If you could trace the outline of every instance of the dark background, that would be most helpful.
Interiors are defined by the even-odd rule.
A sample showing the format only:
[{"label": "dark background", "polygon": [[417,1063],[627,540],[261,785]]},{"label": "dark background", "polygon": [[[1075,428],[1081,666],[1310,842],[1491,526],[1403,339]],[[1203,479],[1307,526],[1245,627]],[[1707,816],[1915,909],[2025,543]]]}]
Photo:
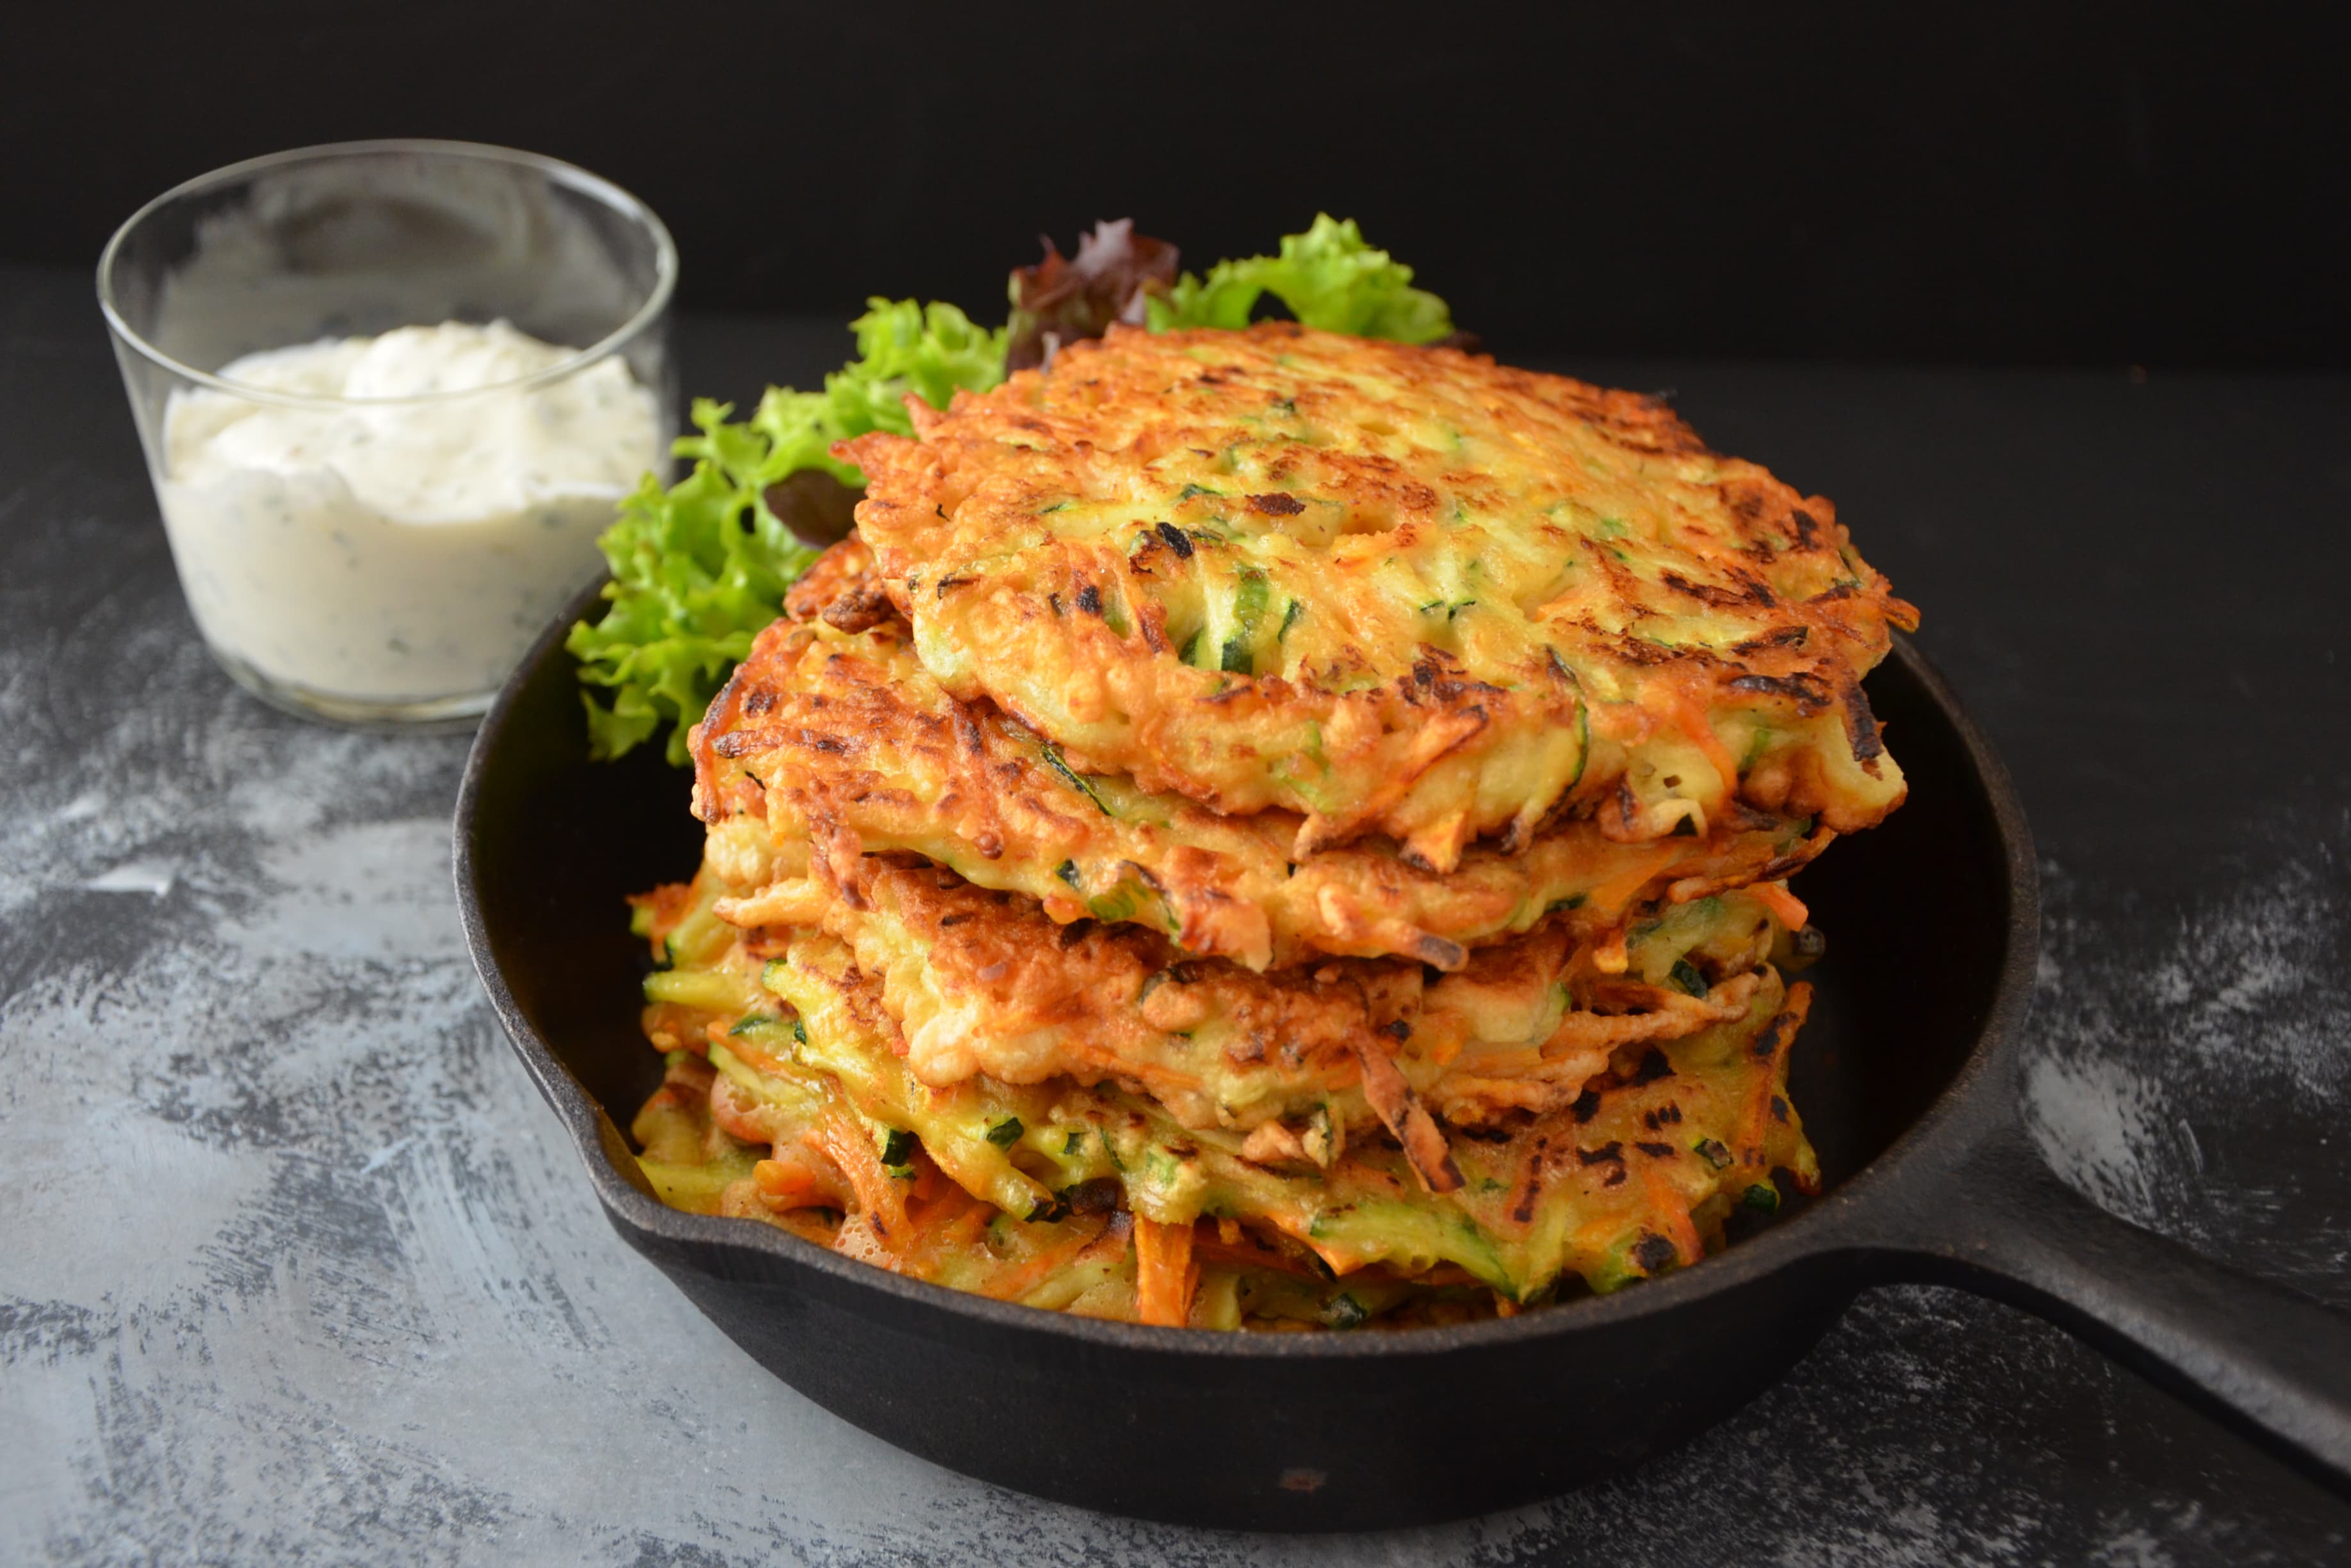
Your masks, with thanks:
[{"label": "dark background", "polygon": [[1192,265],[1262,249],[1322,208],[1356,217],[1506,351],[2168,366],[2329,367],[2351,363],[2351,111],[2346,26],[2315,7],[1970,5],[624,5],[604,0],[436,0],[331,7],[307,0],[226,0],[212,5],[18,7],[0,57],[0,261],[91,264],[111,227],[151,194],[224,162],[297,144],[396,134],[493,141],[566,156],[634,190],[668,218],[682,245],[688,306],[851,314],[867,292],[941,296],[997,319],[1006,269],[1100,217],[1124,215],[1182,246]]}]

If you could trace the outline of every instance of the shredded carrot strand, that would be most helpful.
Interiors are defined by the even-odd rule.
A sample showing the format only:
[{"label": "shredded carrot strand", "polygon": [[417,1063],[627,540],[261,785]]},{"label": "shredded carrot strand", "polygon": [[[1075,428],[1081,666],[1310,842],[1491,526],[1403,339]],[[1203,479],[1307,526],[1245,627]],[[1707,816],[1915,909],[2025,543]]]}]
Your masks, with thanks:
[{"label": "shredded carrot strand", "polygon": [[633,907],[649,912],[647,936],[653,956],[657,962],[664,957],[665,939],[683,919],[691,906],[693,891],[691,883],[662,883],[645,894],[630,895],[628,901]]},{"label": "shredded carrot strand", "polygon": [[1682,858],[1683,841],[1668,840],[1641,857],[1632,868],[1590,889],[1584,907],[1613,919],[1646,886]]},{"label": "shredded carrot strand", "polygon": [[935,1230],[965,1214],[980,1202],[951,1180],[918,1175],[910,1196],[909,1211],[912,1222],[919,1231]]},{"label": "shredded carrot strand", "polygon": [[1751,883],[1746,891],[1771,912],[1780,924],[1791,932],[1801,931],[1809,925],[1809,913],[1805,904],[1790,892],[1783,882]]},{"label": "shredded carrot strand", "polygon": [[1727,795],[1737,795],[1740,779],[1737,762],[1710,723],[1707,697],[1698,690],[1687,685],[1677,689],[1673,716],[1677,727],[1697,745],[1719,773]]},{"label": "shredded carrot strand", "polygon": [[1657,1174],[1649,1161],[1639,1162],[1641,1180],[1654,1212],[1663,1222],[1665,1233],[1675,1246],[1680,1262],[1687,1264],[1704,1257],[1704,1249],[1687,1204],[1677,1191]]},{"label": "shredded carrot strand", "polygon": [[839,1166],[855,1195],[869,1223],[886,1246],[894,1246],[906,1228],[906,1214],[902,1196],[889,1176],[865,1131],[847,1113],[836,1108],[809,1136]]},{"label": "shredded carrot strand", "polygon": [[914,1200],[926,1203],[932,1200],[940,1190],[943,1179],[938,1166],[928,1155],[926,1151],[917,1148],[912,1161],[914,1176],[909,1194]]},{"label": "shredded carrot strand", "polygon": [[1808,981],[1791,986],[1782,1010],[1767,1027],[1777,1030],[1771,1070],[1759,1076],[1740,1117],[1737,1146],[1745,1163],[1761,1164],[1769,1130],[1770,1105],[1785,1076],[1782,1069],[1792,1043],[1806,1019],[1813,992]]},{"label": "shredded carrot strand", "polygon": [[1271,1248],[1256,1244],[1246,1237],[1238,1242],[1228,1243],[1217,1237],[1200,1236],[1194,1242],[1193,1254],[1196,1260],[1217,1262],[1282,1273],[1307,1279],[1319,1277],[1304,1264],[1287,1254]]},{"label": "shredded carrot strand", "polygon": [[1433,1287],[1467,1286],[1479,1286],[1485,1282],[1467,1270],[1456,1264],[1440,1264],[1417,1276],[1410,1277],[1417,1283]]},{"label": "shredded carrot strand", "polygon": [[1160,1223],[1138,1213],[1134,1217],[1137,1267],[1137,1310],[1139,1321],[1146,1324],[1184,1327],[1187,1322],[1198,1275],[1193,1254],[1194,1228],[1191,1224],[1171,1225]]},{"label": "shredded carrot strand", "polygon": [[814,1175],[796,1164],[768,1159],[756,1163],[752,1175],[760,1197],[773,1207],[789,1208],[831,1205],[831,1195],[824,1191]]},{"label": "shredded carrot strand", "polygon": [[991,1207],[972,1198],[949,1184],[940,1196],[912,1215],[909,1221],[909,1252],[920,1251],[935,1258],[966,1250],[977,1243],[978,1235],[997,1211]]},{"label": "shredded carrot strand", "polygon": [[[1260,1217],[1264,1222],[1313,1253],[1333,1274],[1343,1275],[1363,1268],[1369,1260],[1355,1255],[1338,1244],[1315,1238],[1311,1233],[1311,1219],[1290,1212],[1276,1210]],[[1338,1169],[1360,1176],[1366,1167],[1351,1161],[1342,1165]],[[1400,1190],[1401,1183],[1390,1183]]]}]

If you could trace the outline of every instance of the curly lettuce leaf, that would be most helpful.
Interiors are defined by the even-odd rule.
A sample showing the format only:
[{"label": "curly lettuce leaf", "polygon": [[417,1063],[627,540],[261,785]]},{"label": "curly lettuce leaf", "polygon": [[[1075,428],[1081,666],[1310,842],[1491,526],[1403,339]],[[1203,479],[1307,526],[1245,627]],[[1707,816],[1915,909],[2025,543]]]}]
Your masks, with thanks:
[{"label": "curly lettuce leaf", "polygon": [[1003,379],[1005,332],[978,329],[953,305],[876,299],[853,325],[860,355],[814,392],[771,387],[747,421],[729,424],[730,406],[701,399],[691,416],[700,434],[679,438],[673,452],[695,462],[688,476],[666,489],[649,473],[599,542],[611,572],[601,619],[576,623],[566,641],[585,685],[609,690],[609,701],[583,691],[592,751],[600,758],[619,758],[670,723],[667,755],[675,765],[687,763],[686,734],[759,632],[781,612],[784,593],[816,556],[770,509],[766,492],[794,473],[815,467],[852,486],[862,483],[857,469],[831,456],[833,442],[878,429],[912,434],[903,400],[909,392],[942,407],[958,387],[982,391]]},{"label": "curly lettuce leaf", "polygon": [[[665,489],[648,473],[599,543],[612,573],[601,620],[575,622],[566,641],[584,684],[611,690],[609,704],[583,690],[592,755],[617,758],[675,720],[667,748],[672,763],[687,762],[685,727],[699,716],[757,632],[778,614],[784,591],[814,557],[768,508],[761,492],[793,459],[777,455],[809,422],[794,400],[814,401],[816,394],[771,393],[749,422],[729,425],[730,405],[697,400],[692,416],[702,434],[680,438],[674,450],[696,461],[689,477]],[[791,430],[779,444],[759,416],[783,412]]]},{"label": "curly lettuce leaf", "polygon": [[[778,453],[791,459],[787,472],[820,466],[845,484],[862,486],[863,477],[854,467],[830,456],[831,442],[879,430],[912,434],[903,399],[911,392],[936,409],[946,407],[956,390],[986,391],[1005,377],[1006,329],[979,329],[957,307],[941,302],[891,301],[877,298],[852,325],[859,356],[839,371],[827,375],[822,393],[781,393],[792,402],[789,416],[808,419],[808,425],[789,446],[779,442]],[[760,404],[763,413],[779,393],[773,388]]]},{"label": "curly lettuce leaf", "polygon": [[1429,343],[1454,331],[1447,306],[1438,296],[1411,287],[1414,269],[1364,241],[1356,222],[1319,214],[1308,232],[1282,236],[1279,255],[1218,262],[1203,279],[1188,273],[1148,306],[1152,330],[1200,327],[1244,329],[1261,296],[1270,292],[1304,325],[1320,329],[1415,344]]}]

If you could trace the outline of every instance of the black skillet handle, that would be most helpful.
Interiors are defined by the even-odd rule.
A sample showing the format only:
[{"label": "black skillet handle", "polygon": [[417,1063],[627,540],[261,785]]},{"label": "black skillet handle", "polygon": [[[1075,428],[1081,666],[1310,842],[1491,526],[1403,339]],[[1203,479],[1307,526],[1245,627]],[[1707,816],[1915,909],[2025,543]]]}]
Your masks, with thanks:
[{"label": "black skillet handle", "polygon": [[1949,1185],[1942,1185],[1873,1260],[1879,1277],[1948,1284],[2018,1305],[2057,1324],[2231,1427],[2339,1494],[2351,1495],[2351,1318],[2286,1288],[2257,1279],[2105,1212],[2055,1176],[2012,1124],[1973,1150]]}]

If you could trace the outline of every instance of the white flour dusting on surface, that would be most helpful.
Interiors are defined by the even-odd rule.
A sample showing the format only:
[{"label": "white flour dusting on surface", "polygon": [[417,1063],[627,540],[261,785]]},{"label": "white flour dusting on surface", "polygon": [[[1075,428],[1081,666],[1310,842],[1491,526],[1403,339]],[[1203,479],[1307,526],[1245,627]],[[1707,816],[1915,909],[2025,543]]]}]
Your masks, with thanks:
[{"label": "white flour dusting on surface", "polygon": [[134,861],[115,867],[86,882],[83,886],[92,892],[144,893],[156,897],[166,896],[177,881],[176,873],[167,862]]},{"label": "white flour dusting on surface", "polygon": [[2027,1113],[2044,1157],[2061,1176],[2108,1210],[2145,1224],[2157,1218],[2153,1158],[2158,1139],[2174,1125],[2165,1114],[2160,1089],[2119,1061],[2096,1058],[2069,1059],[2041,1053],[2025,1065],[2022,1087]]},{"label": "white flour dusting on surface", "polygon": [[2116,944],[2110,915],[2088,907],[2092,895],[2056,867],[2045,868],[2048,921],[2021,1088],[2027,1127],[2054,1170],[2105,1207],[2234,1260],[2314,1287],[2351,1248],[2351,1229],[2338,1219],[2294,1238],[2252,1221],[2295,1192],[2321,1217],[2326,1193],[2351,1194],[2340,1160],[2290,1167],[2275,1159],[2280,1127],[2319,1124],[2310,1136],[2324,1140],[2351,1105],[2351,899],[2332,844],[2322,837],[2270,872],[2176,917],[2159,942]]}]

